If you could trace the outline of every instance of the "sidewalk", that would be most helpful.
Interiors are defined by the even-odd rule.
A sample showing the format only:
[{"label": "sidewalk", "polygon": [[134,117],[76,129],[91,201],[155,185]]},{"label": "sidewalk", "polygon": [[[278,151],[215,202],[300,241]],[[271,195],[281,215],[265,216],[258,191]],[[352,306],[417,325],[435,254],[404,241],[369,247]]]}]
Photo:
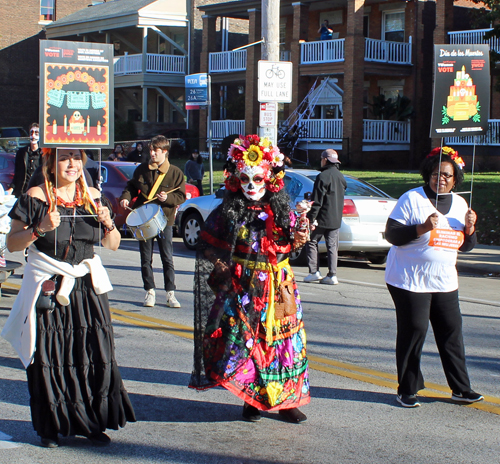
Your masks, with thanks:
[{"label": "sidewalk", "polygon": [[477,246],[471,251],[466,253],[459,253],[458,256],[457,267],[459,272],[467,272],[479,274],[490,274],[497,277],[500,277],[500,246],[475,245]]}]

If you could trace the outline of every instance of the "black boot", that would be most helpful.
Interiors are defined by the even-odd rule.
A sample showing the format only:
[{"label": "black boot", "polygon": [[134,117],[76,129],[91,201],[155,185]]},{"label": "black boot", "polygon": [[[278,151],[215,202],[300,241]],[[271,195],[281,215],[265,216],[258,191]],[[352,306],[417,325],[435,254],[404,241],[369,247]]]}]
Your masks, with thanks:
[{"label": "black boot", "polygon": [[256,422],[261,420],[261,414],[259,410],[255,407],[246,403],[245,403],[243,408],[243,412],[242,414],[245,420],[252,422]]},{"label": "black boot", "polygon": [[280,408],[279,413],[282,417],[284,419],[289,422],[294,423],[298,423],[303,422],[307,420],[307,416],[301,412],[298,408],[293,408],[291,409],[281,409]]},{"label": "black boot", "polygon": [[111,440],[104,432],[100,432],[91,435],[88,437],[94,446],[106,446],[110,444]]}]

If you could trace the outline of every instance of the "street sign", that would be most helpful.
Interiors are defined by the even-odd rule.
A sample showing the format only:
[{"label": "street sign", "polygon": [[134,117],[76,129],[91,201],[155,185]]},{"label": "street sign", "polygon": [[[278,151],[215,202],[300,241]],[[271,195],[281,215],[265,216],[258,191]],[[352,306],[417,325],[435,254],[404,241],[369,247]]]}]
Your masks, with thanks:
[{"label": "street sign", "polygon": [[292,62],[277,61],[277,62],[260,60],[258,63],[258,102],[273,102],[290,103],[292,100]]},{"label": "street sign", "polygon": [[274,102],[270,103],[260,103],[260,111],[259,126],[275,126],[277,123],[277,103]]},{"label": "street sign", "polygon": [[187,110],[198,109],[202,106],[206,106],[208,101],[207,94],[207,73],[199,73],[185,76],[186,102],[185,106]]}]

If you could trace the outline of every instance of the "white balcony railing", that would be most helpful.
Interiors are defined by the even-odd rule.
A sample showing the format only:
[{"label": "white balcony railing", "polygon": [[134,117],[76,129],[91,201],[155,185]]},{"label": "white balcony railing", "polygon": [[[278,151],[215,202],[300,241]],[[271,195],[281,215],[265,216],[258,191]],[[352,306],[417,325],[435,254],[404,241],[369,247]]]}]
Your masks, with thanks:
[{"label": "white balcony railing", "polygon": [[[364,127],[363,142],[392,143],[410,143],[410,134],[411,122],[406,122],[383,120],[364,120]],[[343,119],[306,119],[301,122],[301,126],[299,140],[311,142],[341,142],[343,135]]]},{"label": "white balcony railing", "polygon": [[217,140],[222,140],[227,136],[233,134],[245,134],[245,120],[217,120],[212,122],[212,139]]},{"label": "white balcony railing", "polygon": [[327,40],[301,43],[301,64],[309,64],[344,61],[344,47],[345,39],[335,39],[331,40]]},{"label": "white balcony railing", "polygon": [[448,32],[450,44],[489,44],[490,48],[500,54],[500,38],[496,37],[491,38],[487,40],[484,39],[484,34],[493,29],[482,29],[480,30],[472,30],[460,31]]},{"label": "white balcony railing", "polygon": [[393,121],[385,120],[370,120],[366,119],[362,121],[364,126],[363,141],[366,142],[393,143],[410,143],[410,122]]},{"label": "white balcony railing", "polygon": [[302,139],[312,141],[321,141],[325,140],[332,141],[342,141],[343,119],[307,119],[302,121],[301,131],[301,135],[298,140]]},{"label": "white balcony railing", "polygon": [[143,71],[142,66],[143,54],[135,54],[131,55],[126,52],[124,55],[115,57],[114,60],[114,75],[121,75],[138,74],[143,72],[161,74],[171,73],[172,74],[185,74],[186,56],[157,54],[147,53],[146,70]]},{"label": "white balcony railing", "polygon": [[412,40],[410,36],[408,43],[402,42],[396,42],[365,38],[365,61],[382,62],[400,64],[412,64],[411,49]]},{"label": "white balcony railing", "polygon": [[[411,50],[412,44],[410,36],[409,42],[394,42],[365,38],[365,55],[364,57],[366,61],[381,62],[397,64],[412,64]],[[345,57],[344,43],[345,39],[328,40],[301,43],[301,64],[308,64],[337,62],[344,61]]]},{"label": "white balcony railing", "polygon": [[476,137],[476,145],[495,145],[500,146],[500,120],[491,120],[490,118],[488,131],[485,135],[473,136],[474,135],[459,137],[445,137],[445,144],[456,145],[474,145],[474,137]]},{"label": "white balcony railing", "polygon": [[243,71],[246,69],[247,55],[246,49],[242,50],[212,53],[209,54],[209,73],[219,73],[228,72]]},{"label": "white balcony railing", "polygon": [[114,75],[120,75],[137,74],[142,73],[142,54],[138,54],[130,55],[126,53],[122,56],[118,56],[114,58]]},{"label": "white balcony railing", "polygon": [[186,57],[177,55],[154,54],[148,53],[147,56],[147,67],[146,72],[157,73],[162,73],[185,74],[185,69]]}]

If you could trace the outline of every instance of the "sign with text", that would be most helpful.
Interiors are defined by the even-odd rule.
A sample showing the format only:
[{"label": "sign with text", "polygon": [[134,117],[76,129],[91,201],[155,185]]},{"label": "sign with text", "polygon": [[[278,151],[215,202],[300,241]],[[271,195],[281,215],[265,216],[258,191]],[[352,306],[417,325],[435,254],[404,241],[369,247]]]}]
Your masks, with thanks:
[{"label": "sign with text", "polygon": [[270,103],[260,103],[260,109],[259,126],[273,126],[277,125],[277,103],[274,102]]},{"label": "sign with text", "polygon": [[97,43],[42,40],[40,46],[40,147],[84,147],[114,148],[114,82],[113,45]]},{"label": "sign with text", "polygon": [[430,137],[451,137],[477,135],[484,135],[488,129],[490,97],[489,45],[434,45],[434,95]]},{"label": "sign with text", "polygon": [[185,76],[186,105],[185,105],[187,110],[199,109],[201,105],[202,107],[207,105],[208,98],[207,73],[199,73]]},{"label": "sign with text", "polygon": [[275,62],[262,60],[258,62],[258,102],[271,102],[290,103],[292,100],[292,63],[281,61]]}]

